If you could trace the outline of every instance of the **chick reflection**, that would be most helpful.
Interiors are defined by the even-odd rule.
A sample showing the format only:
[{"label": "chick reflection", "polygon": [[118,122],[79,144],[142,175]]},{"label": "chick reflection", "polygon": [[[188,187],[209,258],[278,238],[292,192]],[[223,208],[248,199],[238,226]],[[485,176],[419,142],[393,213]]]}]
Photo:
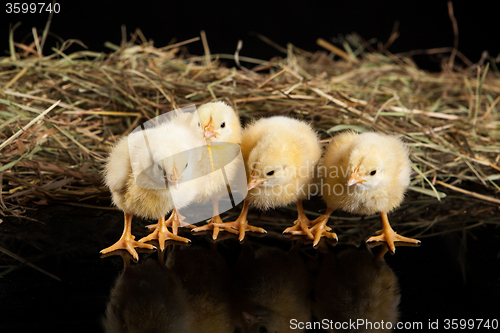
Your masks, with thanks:
[{"label": "chick reflection", "polygon": [[290,319],[296,319],[303,322],[311,320],[309,276],[305,264],[301,258],[297,247],[288,253],[272,248],[262,248],[254,254],[249,252],[249,248],[244,247],[237,266],[237,271],[235,278],[235,293],[239,302],[238,307],[241,311],[242,323],[241,332],[245,333],[256,332],[299,332],[301,331],[290,327]]},{"label": "chick reflection", "polygon": [[184,247],[174,246],[168,255],[165,266],[163,252],[158,252],[158,261],[150,259],[142,263],[130,265],[130,258],[124,258],[124,269],[112,289],[103,324],[106,333],[136,332],[151,333],[155,332],[196,333],[233,333],[236,327],[232,319],[229,296],[230,271],[223,257],[216,251],[215,247],[210,250],[200,247]]},{"label": "chick reflection", "polygon": [[102,322],[106,333],[137,332],[159,332],[163,333],[172,332],[188,332],[189,317],[186,295],[181,286],[181,281],[162,263],[151,259],[143,263],[131,266],[126,260],[124,271],[117,279],[114,287],[111,291],[110,300],[107,306],[106,315]]},{"label": "chick reflection", "polygon": [[[317,277],[313,283],[315,298],[313,305],[313,314],[319,322],[328,321],[330,328],[327,332],[348,331],[339,329],[333,330],[335,326],[330,323],[342,323],[360,319],[373,323],[390,322],[394,326],[399,316],[398,309],[400,294],[397,277],[383,259],[383,255],[388,249],[382,249],[380,255],[374,256],[366,250],[354,249],[348,249],[336,255],[330,252],[324,255]],[[390,329],[386,330],[376,329],[369,326],[358,327],[357,332],[390,332]]]},{"label": "chick reflection", "polygon": [[[170,248],[164,265],[163,252],[158,251],[159,261],[149,260],[131,265],[125,260],[125,268],[112,289],[103,324],[107,333],[129,332],[233,333],[292,332],[304,332],[291,322],[313,324],[313,318],[317,320],[315,324],[345,322],[361,319],[374,323],[397,321],[400,295],[396,276],[382,258],[389,247],[383,242],[383,248],[376,257],[366,250],[350,249],[339,252],[323,243],[318,249],[324,254],[314,253],[312,248],[307,246],[296,246],[288,252],[272,247],[264,246],[258,241],[239,243],[236,238],[209,245],[202,241],[189,246],[175,246]],[[292,243],[279,243],[280,248],[285,248]],[[370,332],[359,328],[358,332]],[[313,328],[325,327],[317,325]]]},{"label": "chick reflection", "polygon": [[167,267],[180,278],[182,286],[186,292],[186,298],[188,305],[188,310],[190,319],[188,332],[219,333],[233,333],[235,326],[232,320],[233,317],[231,312],[229,291],[230,275],[230,270],[225,260],[218,252],[214,244],[210,250],[200,247],[182,247],[176,246],[169,254],[167,260]]}]

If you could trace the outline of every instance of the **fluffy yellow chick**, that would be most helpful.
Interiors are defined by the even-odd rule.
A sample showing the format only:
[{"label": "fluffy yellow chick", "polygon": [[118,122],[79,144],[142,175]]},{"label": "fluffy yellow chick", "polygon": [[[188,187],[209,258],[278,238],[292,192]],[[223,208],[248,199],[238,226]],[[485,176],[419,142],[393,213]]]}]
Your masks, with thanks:
[{"label": "fluffy yellow chick", "polygon": [[322,188],[323,198],[328,206],[326,213],[313,221],[314,225],[311,230],[315,237],[315,246],[323,235],[332,235],[326,231],[331,229],[325,225],[334,210],[339,209],[350,213],[367,215],[379,212],[382,218],[383,228],[377,233],[381,235],[369,238],[367,242],[376,241],[388,242],[391,251],[395,251],[394,241],[399,241],[419,244],[418,240],[401,236],[394,232],[389,223],[387,213],[399,206],[404,198],[404,194],[409,184],[411,167],[407,148],[402,141],[395,137],[371,132],[360,134],[349,131],[335,136],[327,149],[324,159],[324,166],[325,176]]},{"label": "fluffy yellow chick", "polygon": [[[314,292],[313,313],[319,322],[338,323],[361,320],[372,323],[372,327],[361,325],[352,331],[364,332],[390,332],[388,322],[394,327],[399,317],[398,308],[401,296],[397,277],[390,267],[386,264],[382,257],[374,256],[365,249],[348,249],[337,255],[330,252],[325,254],[317,275],[313,283]],[[339,332],[333,327],[328,327],[327,332]],[[379,326],[384,321],[384,327],[373,327],[376,322]]]},{"label": "fluffy yellow chick", "polygon": [[[308,229],[309,222],[302,208],[302,200],[308,196],[308,186],[312,181],[315,168],[321,155],[321,148],[316,134],[309,124],[295,119],[281,116],[267,118],[263,118],[249,125],[243,132],[241,148],[246,167],[247,175],[249,179],[248,186],[248,193],[241,213],[237,220],[226,224],[225,228],[232,227],[239,230],[240,242],[244,237],[245,231],[251,231],[264,232],[262,228],[256,228],[248,225],[246,218],[250,205],[264,210],[290,204],[295,202],[298,210],[298,218],[295,222],[296,226],[291,229],[302,230],[312,238]],[[290,232],[289,228],[284,232]]]},{"label": "fluffy yellow chick", "polygon": [[[194,149],[205,144],[201,133],[184,124],[185,119],[178,117],[152,128],[136,131],[121,140],[110,154],[104,171],[105,181],[111,192],[113,203],[125,213],[124,230],[122,236],[115,244],[100,252],[105,253],[120,249],[126,249],[137,261],[138,257],[134,247],[153,249],[152,245],[143,242],[157,238],[163,251],[164,241],[170,239],[183,242],[190,241],[175,234],[179,223],[179,215],[176,209],[184,207],[193,201],[196,197],[198,185],[202,178],[192,179],[201,157],[200,150]],[[131,224],[133,215],[138,215],[144,218],[153,219],[159,219],[155,231],[150,235],[137,242],[131,232]],[[174,210],[168,221],[165,221],[165,215]],[[166,228],[170,224],[174,230],[174,235]]]},{"label": "fluffy yellow chick", "polygon": [[[203,156],[200,165],[203,175],[203,185],[200,190],[198,200],[203,201],[212,200],[213,208],[213,216],[207,225],[193,229],[194,232],[213,230],[213,239],[216,240],[220,230],[218,226],[222,221],[219,215],[219,199],[224,195],[228,193],[227,185],[234,184],[235,177],[241,177],[244,181],[245,174],[243,169],[244,165],[237,157],[240,153],[239,145],[241,142],[241,125],[238,116],[232,108],[223,102],[212,102],[200,106],[197,111],[199,119],[198,125],[203,132],[208,148],[203,151]],[[236,187],[230,186],[233,195],[236,195]],[[238,232],[234,230],[230,228],[225,230],[234,233]],[[246,195],[246,189],[242,195]]]},{"label": "fluffy yellow chick", "polygon": [[237,144],[241,144],[241,125],[238,116],[232,107],[221,101],[217,102],[212,102],[204,104],[197,109],[199,120],[199,126],[203,129],[205,138],[210,142],[229,142]]}]

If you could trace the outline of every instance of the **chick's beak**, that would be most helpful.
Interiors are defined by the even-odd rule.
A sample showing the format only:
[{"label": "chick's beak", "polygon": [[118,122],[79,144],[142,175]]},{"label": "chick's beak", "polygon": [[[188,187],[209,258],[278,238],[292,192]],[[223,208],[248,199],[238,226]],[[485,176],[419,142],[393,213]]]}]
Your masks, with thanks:
[{"label": "chick's beak", "polygon": [[182,176],[180,176],[177,170],[174,166],[172,175],[167,179],[169,183],[171,183],[174,187],[177,191],[178,190],[182,179]]},{"label": "chick's beak", "polygon": [[356,168],[351,174],[351,175],[348,181],[348,186],[350,186],[361,183],[365,182],[367,180],[358,172],[360,171]]},{"label": "chick's beak", "polygon": [[213,137],[216,138],[218,134],[215,130],[214,126],[212,124],[212,119],[210,119],[209,123],[204,127],[203,131],[204,137],[208,139],[209,138]]},{"label": "chick's beak", "polygon": [[266,182],[267,182],[267,180],[251,176],[247,186],[247,191],[249,191],[254,188]]}]

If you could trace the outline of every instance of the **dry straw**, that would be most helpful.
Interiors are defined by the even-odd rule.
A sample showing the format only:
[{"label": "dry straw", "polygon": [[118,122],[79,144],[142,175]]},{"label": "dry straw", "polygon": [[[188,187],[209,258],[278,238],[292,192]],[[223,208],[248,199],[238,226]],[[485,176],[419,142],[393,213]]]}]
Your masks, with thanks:
[{"label": "dry straw", "polygon": [[[408,54],[390,54],[383,45],[375,51],[370,43],[355,35],[347,36],[339,49],[323,39],[317,41],[326,51],[311,53],[289,44],[287,48],[277,47],[285,54],[267,61],[243,57],[240,44],[235,55],[210,53],[207,35],[164,47],[154,47],[138,30],[119,46],[107,43],[112,52],[108,54],[84,50],[66,54],[68,47],[81,42],[70,40],[47,56],[41,54],[38,35],[30,45],[15,43],[11,33],[10,55],[0,58],[0,179],[2,183],[0,202],[1,214],[23,216],[27,208],[37,204],[63,202],[109,208],[109,194],[101,181],[100,171],[110,148],[123,136],[145,121],[176,108],[191,104],[199,105],[216,99],[226,101],[238,111],[244,123],[251,119],[280,114],[307,120],[315,126],[325,143],[341,130],[376,131],[399,136],[410,145],[414,171],[409,194],[404,204],[391,218],[396,227],[400,224],[413,236],[423,237],[442,232],[458,230],[487,223],[499,225],[500,135],[499,101],[500,97],[500,79],[495,63],[472,64],[455,49],[427,50],[442,59],[441,73],[430,73],[419,69]],[[341,235],[354,235],[363,226],[371,226],[353,239],[357,241],[373,232],[378,226],[379,218],[342,215],[336,231]],[[199,56],[187,55],[184,44],[203,43],[206,54]],[[272,224],[280,219],[280,214],[271,214],[261,220]],[[226,67],[224,63],[233,61],[236,67]],[[450,61],[450,53],[456,61]]]}]

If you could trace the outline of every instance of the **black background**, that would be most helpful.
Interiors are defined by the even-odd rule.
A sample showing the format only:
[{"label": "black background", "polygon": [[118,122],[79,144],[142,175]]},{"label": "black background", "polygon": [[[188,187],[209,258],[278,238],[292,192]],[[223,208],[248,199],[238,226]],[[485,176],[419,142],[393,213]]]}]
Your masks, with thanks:
[{"label": "black background", "polygon": [[[105,40],[119,45],[121,38],[121,24],[126,26],[128,35],[138,28],[159,47],[166,45],[174,39],[181,41],[198,36],[201,30],[205,30],[212,53],[234,53],[238,40],[244,40],[243,49],[239,54],[266,60],[281,53],[253,36],[251,32],[263,34],[283,47],[289,42],[308,51],[322,49],[315,44],[318,37],[331,41],[340,35],[356,32],[367,40],[374,38],[383,42],[387,41],[397,21],[400,36],[389,49],[393,53],[422,49],[453,46],[454,38],[452,24],[448,14],[447,0],[425,1],[378,0],[364,1],[310,1],[300,0],[278,1],[155,1],[151,0],[135,1],[102,0],[98,1],[60,1],[60,13],[54,15],[50,31],[63,40],[79,39],[92,51],[110,51],[104,47]],[[482,52],[486,50],[495,58],[500,52],[500,46],[497,40],[499,28],[495,11],[491,1],[479,0],[475,1],[454,1],[454,14],[458,22],[459,34],[459,50],[474,63],[480,60]],[[8,54],[8,27],[18,22],[23,24],[15,31],[15,41],[29,43],[33,39],[31,30],[34,25],[41,35],[49,14],[5,14],[6,8],[2,10],[3,19],[0,24],[1,41],[0,50],[4,55]],[[422,68],[435,71],[440,69],[436,57],[417,56],[416,61]],[[188,46],[191,54],[203,54],[201,41]],[[51,36],[44,51],[48,54],[57,41],[56,36]]]}]

